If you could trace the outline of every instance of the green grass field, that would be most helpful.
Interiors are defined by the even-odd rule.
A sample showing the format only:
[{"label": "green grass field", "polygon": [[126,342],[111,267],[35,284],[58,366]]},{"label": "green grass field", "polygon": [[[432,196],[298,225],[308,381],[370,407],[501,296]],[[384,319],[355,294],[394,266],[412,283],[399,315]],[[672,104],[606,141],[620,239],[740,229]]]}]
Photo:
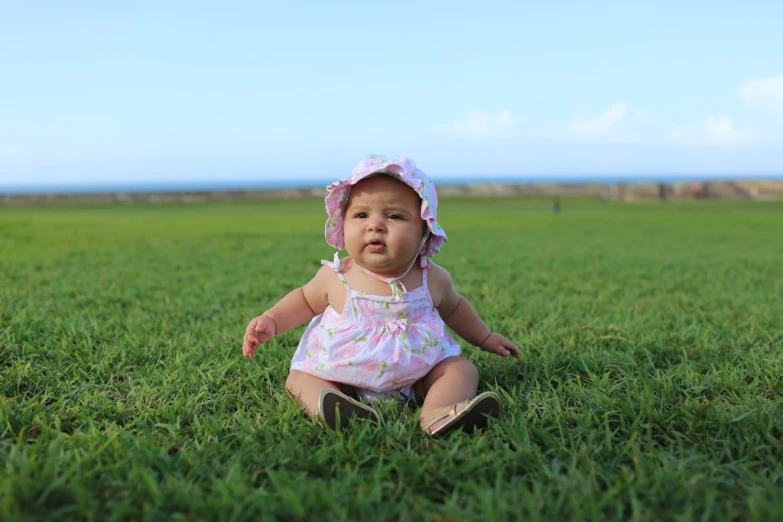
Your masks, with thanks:
[{"label": "green grass field", "polygon": [[384,426],[327,431],[305,418],[283,386],[301,328],[271,340],[252,361],[241,358],[241,338],[248,320],[313,275],[331,251],[323,239],[324,210],[320,200],[211,205],[0,208],[0,520],[20,520],[588,520],[783,520],[783,202],[749,203],[712,202],[628,204],[563,200],[563,213],[552,215],[549,201],[508,199],[442,200],[440,219],[451,240],[437,258],[492,328],[514,340],[524,352],[519,361],[490,356],[464,345],[464,354],[479,366],[482,390],[496,390],[504,400],[505,415],[486,432],[434,441],[419,432],[415,408],[383,405]]}]

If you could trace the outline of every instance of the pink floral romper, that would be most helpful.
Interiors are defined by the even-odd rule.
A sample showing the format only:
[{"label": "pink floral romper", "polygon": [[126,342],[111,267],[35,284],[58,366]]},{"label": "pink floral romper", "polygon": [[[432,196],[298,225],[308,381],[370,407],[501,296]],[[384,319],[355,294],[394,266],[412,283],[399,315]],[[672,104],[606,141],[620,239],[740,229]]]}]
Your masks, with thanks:
[{"label": "pink floral romper", "polygon": [[305,331],[292,360],[291,370],[297,370],[328,380],[353,386],[360,397],[371,400],[379,398],[403,397],[414,400],[411,386],[445,358],[460,355],[460,346],[445,329],[445,325],[433,303],[427,284],[428,264],[422,271],[422,283],[420,287],[396,296],[371,295],[351,288],[341,272],[340,262],[335,255],[335,262],[321,261],[334,270],[348,292],[345,307],[341,313],[328,306],[324,313],[315,317]]}]

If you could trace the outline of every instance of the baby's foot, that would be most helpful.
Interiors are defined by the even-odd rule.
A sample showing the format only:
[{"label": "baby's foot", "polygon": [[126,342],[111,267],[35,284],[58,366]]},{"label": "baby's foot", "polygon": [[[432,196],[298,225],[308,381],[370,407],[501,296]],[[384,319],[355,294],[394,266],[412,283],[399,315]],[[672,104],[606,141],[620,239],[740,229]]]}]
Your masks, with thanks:
[{"label": "baby's foot", "polygon": [[472,399],[464,401],[447,408],[442,414],[435,415],[426,426],[421,426],[424,432],[434,437],[440,437],[459,429],[470,431],[486,427],[489,417],[499,417],[502,409],[499,397],[492,392],[485,392]]},{"label": "baby's foot", "polygon": [[335,389],[328,388],[321,391],[317,413],[318,418],[321,423],[333,429],[337,429],[338,426],[344,426],[348,424],[349,420],[363,420],[375,423],[380,422],[380,416],[374,409],[342,393]]}]

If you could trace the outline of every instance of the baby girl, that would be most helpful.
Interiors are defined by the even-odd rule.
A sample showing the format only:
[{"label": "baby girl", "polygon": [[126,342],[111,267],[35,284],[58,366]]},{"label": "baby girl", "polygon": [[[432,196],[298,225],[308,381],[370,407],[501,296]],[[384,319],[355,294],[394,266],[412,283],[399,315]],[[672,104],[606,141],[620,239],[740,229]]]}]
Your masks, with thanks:
[{"label": "baby girl", "polygon": [[470,344],[498,355],[520,357],[515,344],[486,326],[469,302],[457,292],[448,271],[430,261],[448,239],[437,219],[437,195],[432,181],[407,157],[395,160],[373,155],[357,165],[350,175],[330,184],[325,201],[328,216],[325,233],[328,245],[347,252],[347,257],[327,261],[309,282],[286,295],[271,308],[249,322],[244,337],[243,356],[253,357],[256,347],[274,336],[310,321],[295,352],[285,387],[301,402],[309,415],[332,427],[353,418],[376,422],[380,420],[371,402],[383,398],[396,398],[421,403],[420,426],[427,434],[441,436],[457,429],[474,429],[486,426],[488,417],[500,416],[501,404],[498,396],[488,391],[477,396],[478,374],[474,364],[460,356],[460,346],[446,330],[445,325]]}]

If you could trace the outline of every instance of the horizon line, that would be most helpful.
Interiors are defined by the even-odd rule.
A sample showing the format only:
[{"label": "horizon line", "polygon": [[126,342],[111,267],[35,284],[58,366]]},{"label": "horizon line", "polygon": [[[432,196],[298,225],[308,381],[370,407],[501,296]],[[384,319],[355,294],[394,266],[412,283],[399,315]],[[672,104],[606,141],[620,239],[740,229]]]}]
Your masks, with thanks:
[{"label": "horizon line", "polygon": [[[325,178],[267,179],[246,179],[220,180],[215,179],[185,180],[84,181],[32,182],[13,184],[0,183],[0,195],[71,194],[176,192],[209,192],[283,190],[302,190],[324,188],[334,180]],[[431,176],[438,186],[450,186],[493,184],[526,185],[543,184],[584,185],[605,185],[643,183],[671,185],[688,182],[707,183],[713,181],[729,182],[736,181],[783,181],[783,172],[777,173],[666,173],[632,174],[581,174],[531,175],[507,174],[472,176]]]}]

